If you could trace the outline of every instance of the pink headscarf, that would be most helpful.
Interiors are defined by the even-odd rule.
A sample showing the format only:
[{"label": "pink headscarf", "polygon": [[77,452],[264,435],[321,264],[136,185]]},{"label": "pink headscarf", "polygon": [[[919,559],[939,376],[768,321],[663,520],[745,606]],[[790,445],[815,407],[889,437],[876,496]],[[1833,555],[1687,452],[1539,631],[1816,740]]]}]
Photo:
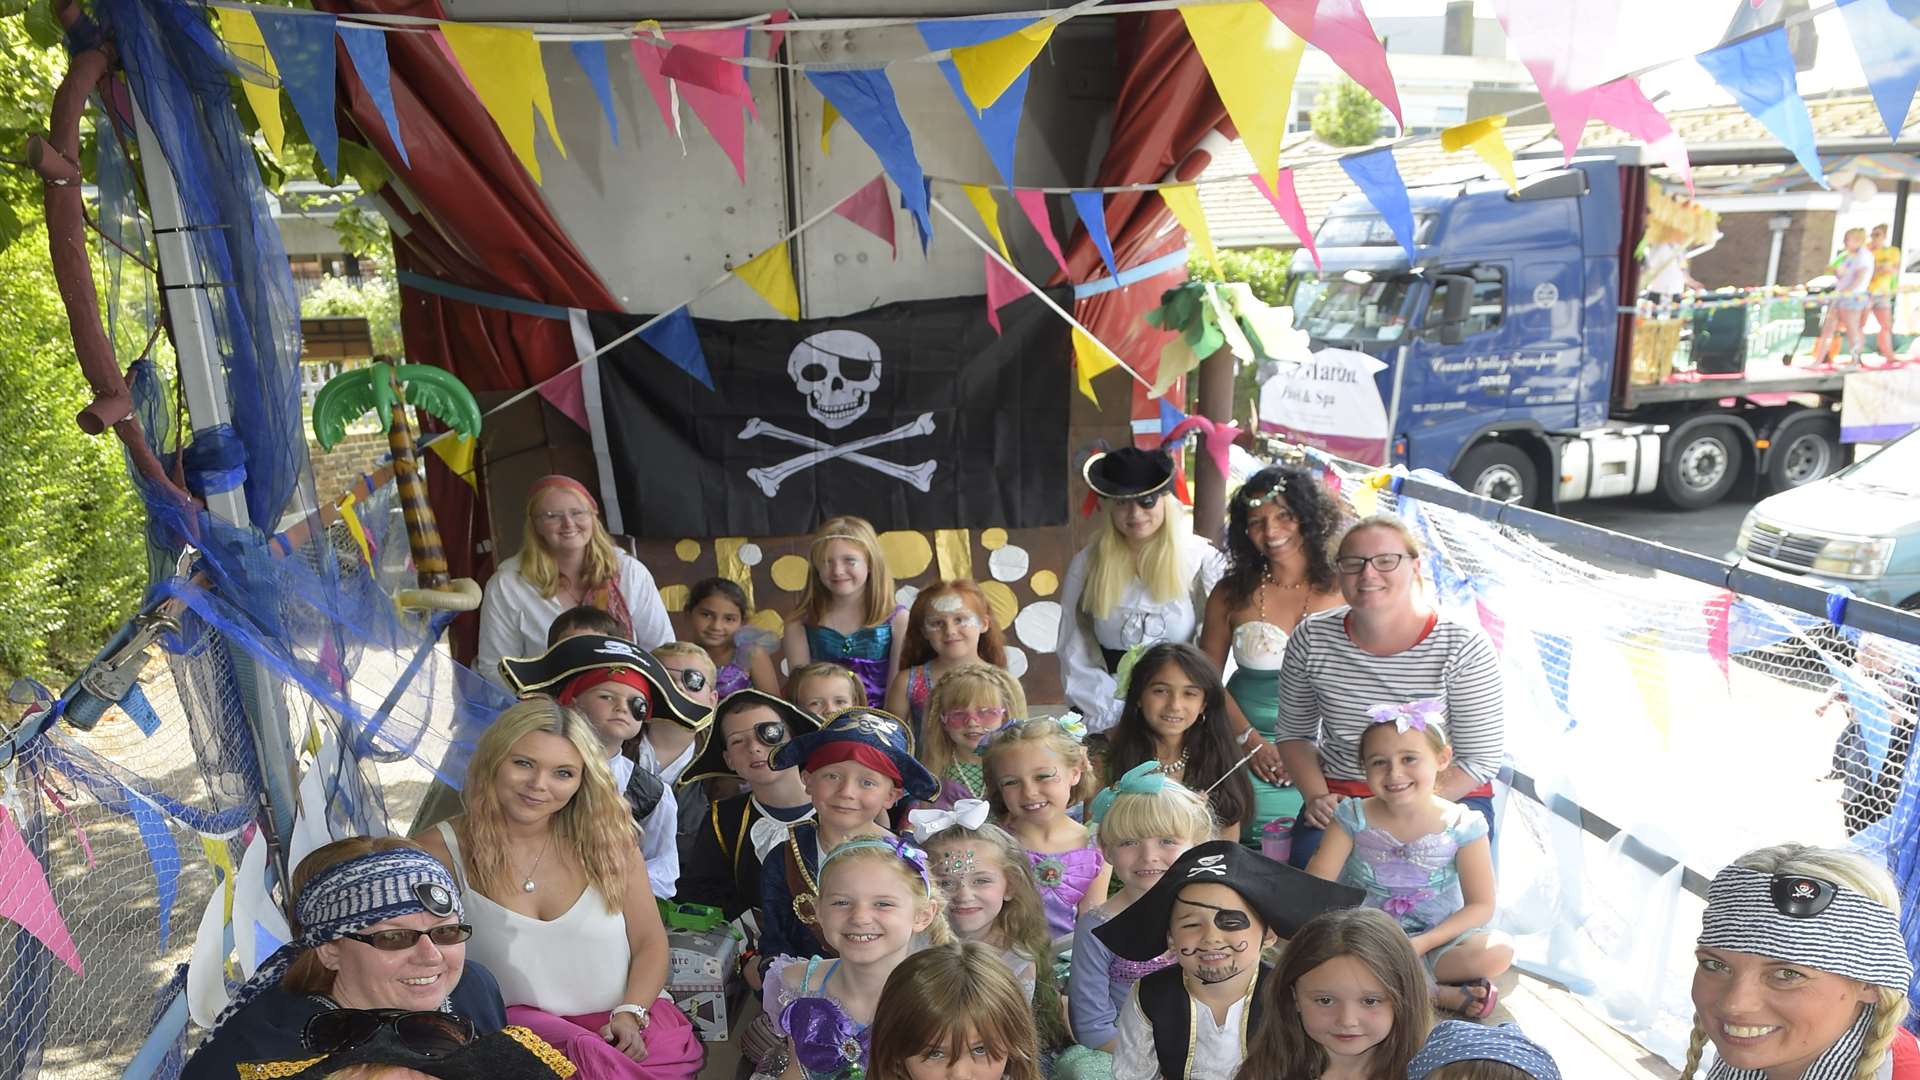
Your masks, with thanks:
[{"label": "pink headscarf", "polygon": [[550,474],[540,478],[532,485],[527,497],[529,507],[536,503],[540,494],[547,489],[558,488],[578,494],[587,501],[597,515],[599,511],[599,506],[593,494],[580,482],[568,476],[560,474]]}]

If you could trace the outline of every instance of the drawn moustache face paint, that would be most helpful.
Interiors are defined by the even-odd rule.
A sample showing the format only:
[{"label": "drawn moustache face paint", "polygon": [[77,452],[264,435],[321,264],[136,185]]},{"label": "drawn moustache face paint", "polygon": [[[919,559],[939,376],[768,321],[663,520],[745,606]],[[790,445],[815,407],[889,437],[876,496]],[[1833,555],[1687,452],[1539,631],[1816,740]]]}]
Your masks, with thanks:
[{"label": "drawn moustache face paint", "polygon": [[1245,900],[1234,890],[1222,884],[1198,883],[1184,887],[1173,905],[1168,934],[1168,945],[1175,950],[1181,969],[1202,983],[1222,983],[1250,970],[1250,957],[1257,959],[1259,946],[1271,935],[1247,912]]}]

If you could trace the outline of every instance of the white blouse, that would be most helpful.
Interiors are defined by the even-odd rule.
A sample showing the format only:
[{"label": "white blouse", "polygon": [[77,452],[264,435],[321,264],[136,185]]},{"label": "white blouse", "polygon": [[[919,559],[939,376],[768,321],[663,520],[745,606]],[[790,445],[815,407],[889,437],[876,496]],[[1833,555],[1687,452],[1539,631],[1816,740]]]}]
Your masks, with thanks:
[{"label": "white blouse", "polygon": [[1159,642],[1191,642],[1198,636],[1199,614],[1205,610],[1206,597],[1225,572],[1227,559],[1207,541],[1190,535],[1182,540],[1182,555],[1189,579],[1189,589],[1169,601],[1154,602],[1138,577],[1130,583],[1117,604],[1103,617],[1096,620],[1080,609],[1093,548],[1082,549],[1070,562],[1060,597],[1062,611],[1056,647],[1067,701],[1084,716],[1089,732],[1107,731],[1118,722],[1122,703],[1115,698],[1116,680],[1107,670],[1101,649],[1125,650],[1139,644]]},{"label": "white blouse", "polygon": [[[503,657],[537,657],[545,652],[548,628],[566,607],[560,597],[543,597],[520,573],[518,555],[501,562],[483,590],[477,660],[474,669],[490,680],[505,686],[498,666]],[[628,605],[635,644],[649,651],[673,639],[673,630],[652,575],[642,563],[623,552],[616,552],[619,590]]]}]

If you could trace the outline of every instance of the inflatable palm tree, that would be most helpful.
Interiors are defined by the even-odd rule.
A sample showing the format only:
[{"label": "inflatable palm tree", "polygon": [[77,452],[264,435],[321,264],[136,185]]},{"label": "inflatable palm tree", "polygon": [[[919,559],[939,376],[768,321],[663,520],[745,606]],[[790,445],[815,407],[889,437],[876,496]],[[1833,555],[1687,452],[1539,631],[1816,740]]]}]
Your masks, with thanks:
[{"label": "inflatable palm tree", "polygon": [[408,404],[447,425],[461,436],[476,437],[481,427],[481,413],[473,396],[453,374],[430,365],[394,364],[381,355],[369,366],[340,374],[327,382],[316,395],[311,419],[315,436],[322,450],[329,450],[344,437],[347,425],[370,412],[383,413],[395,477],[420,590],[407,590],[397,599],[410,606],[468,609],[478,605],[478,589],[469,578],[453,583],[434,515],[429,504],[414,431],[406,410]]}]

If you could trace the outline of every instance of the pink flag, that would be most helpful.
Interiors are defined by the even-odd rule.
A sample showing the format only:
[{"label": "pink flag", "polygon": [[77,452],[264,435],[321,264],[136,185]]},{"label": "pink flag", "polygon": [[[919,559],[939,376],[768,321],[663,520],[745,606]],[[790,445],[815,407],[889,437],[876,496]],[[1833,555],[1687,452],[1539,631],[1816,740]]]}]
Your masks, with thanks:
[{"label": "pink flag", "polygon": [[834,207],[834,213],[886,241],[897,260],[897,246],[895,240],[895,217],[884,174],[882,174]]},{"label": "pink flag", "polygon": [[[770,41],[768,56],[769,60],[777,60],[780,47],[785,37],[785,31],[771,31],[768,35]],[[770,12],[764,26],[776,26],[789,20],[794,15],[790,9],[782,9]]]},{"label": "pink flag", "polygon": [[1532,74],[1558,134],[1566,161],[1571,162],[1589,117],[1593,116],[1595,88],[1612,73],[1603,69],[1617,25],[1620,5],[1612,3],[1569,3],[1564,0],[1495,0],[1495,11],[1513,49]]},{"label": "pink flag", "polygon": [[85,976],[74,942],[49,888],[42,866],[19,832],[8,809],[0,808],[0,916],[19,925],[63,961],[76,976]]},{"label": "pink flag", "polygon": [[641,74],[669,131],[678,137],[680,133],[673,103],[673,92],[669,81],[661,71],[665,50],[643,36],[636,35],[630,43],[637,67]]},{"label": "pink flag", "polygon": [[1063,272],[1067,272],[1067,263],[1052,229],[1046,203],[1046,193],[1040,190],[1014,189],[1013,196]]},{"label": "pink flag", "polygon": [[1249,180],[1269,201],[1308,251],[1318,270],[1320,263],[1312,232],[1307,226],[1302,208],[1296,193],[1291,169],[1280,169],[1276,176],[1276,188],[1269,188],[1257,172],[1248,174]]},{"label": "pink flag", "polygon": [[1237,425],[1231,422],[1218,423],[1204,415],[1189,415],[1162,438],[1163,446],[1177,441],[1191,432],[1198,431],[1203,434],[1203,448],[1224,480],[1230,476],[1230,451],[1235,440],[1241,433]]},{"label": "pink flag", "polygon": [[[719,93],[698,85],[675,83],[678,93],[699,119],[732,163],[741,184],[745,183],[744,149],[745,121],[741,98]],[[744,100],[750,104],[750,97]]]},{"label": "pink flag", "polygon": [[675,44],[668,49],[661,65],[662,74],[672,79],[705,87],[718,93],[742,97],[749,97],[745,81],[741,76],[742,68],[708,52],[690,46]]},{"label": "pink flag", "polygon": [[987,318],[997,333],[1002,332],[998,314],[999,308],[1027,294],[1029,285],[1022,277],[1009,271],[991,254],[984,254],[986,277],[986,296]]},{"label": "pink flag", "polygon": [[1731,607],[1734,593],[1723,589],[1716,597],[1708,601],[1703,608],[1707,627],[1707,649],[1711,658],[1722,673],[1724,679],[1730,679],[1729,656],[1729,626]]},{"label": "pink flag", "polygon": [[1685,146],[1664,116],[1631,78],[1622,78],[1602,85],[1593,92],[1591,113],[1594,117],[1642,141],[1683,178],[1689,191],[1693,190],[1690,160]]},{"label": "pink flag", "polygon": [[1484,631],[1497,652],[1503,651],[1504,645],[1505,621],[1477,597],[1475,601],[1476,613]]},{"label": "pink flag", "polygon": [[[685,47],[709,54],[713,57],[742,57],[748,54],[748,31],[744,28],[736,29],[665,32],[665,38],[676,47]],[[717,67],[729,70],[723,71],[704,65],[696,59],[691,61],[698,69],[728,87],[722,92],[743,100],[749,113],[758,121],[757,107],[752,99],[747,80],[747,69],[741,65],[720,60]],[[682,85],[683,94],[690,88]]]},{"label": "pink flag", "polygon": [[1395,83],[1388,66],[1385,46],[1375,32],[1359,0],[1263,0],[1266,4],[1293,33],[1326,54],[1345,73],[1382,103],[1404,128],[1404,121]]},{"label": "pink flag", "polygon": [[584,430],[589,430],[589,421],[584,402],[583,381],[583,366],[577,365],[537,386],[539,394],[551,404]]}]

